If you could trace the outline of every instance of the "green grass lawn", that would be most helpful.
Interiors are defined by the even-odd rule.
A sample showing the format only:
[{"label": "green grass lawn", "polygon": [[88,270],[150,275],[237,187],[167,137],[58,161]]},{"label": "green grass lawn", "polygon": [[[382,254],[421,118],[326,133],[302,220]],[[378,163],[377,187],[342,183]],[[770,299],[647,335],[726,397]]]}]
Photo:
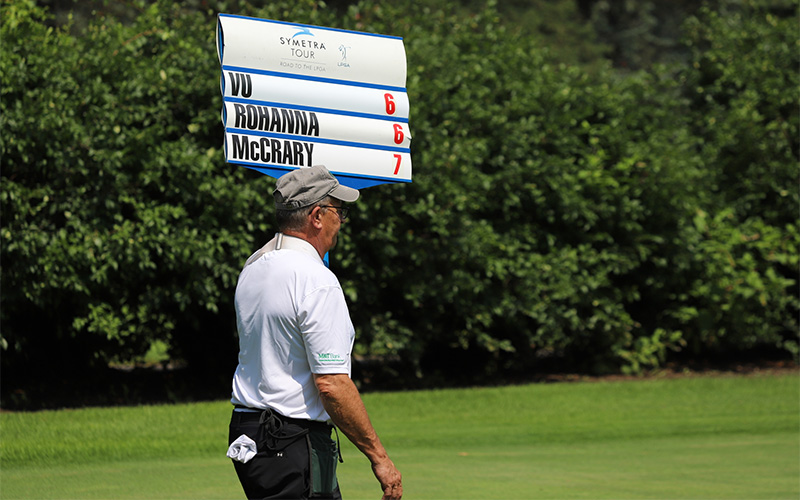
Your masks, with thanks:
[{"label": "green grass lawn", "polygon": [[[432,391],[368,394],[363,397],[378,431],[404,476],[405,498],[412,499],[680,499],[800,499],[800,377],[795,374],[775,375],[702,377],[611,382],[589,382]],[[243,498],[231,464],[224,456],[230,407],[225,401],[184,405],[89,409],[0,414],[0,499],[204,499]],[[380,491],[365,458],[343,440],[344,463],[339,474],[345,500],[380,498]]]}]

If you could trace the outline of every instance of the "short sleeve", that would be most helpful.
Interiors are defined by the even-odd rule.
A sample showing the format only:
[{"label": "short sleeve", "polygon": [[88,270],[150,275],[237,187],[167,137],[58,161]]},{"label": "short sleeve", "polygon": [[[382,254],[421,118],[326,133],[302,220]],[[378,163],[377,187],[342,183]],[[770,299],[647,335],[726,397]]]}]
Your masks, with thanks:
[{"label": "short sleeve", "polygon": [[298,316],[309,365],[313,374],[333,374],[344,373],[350,375],[351,371],[351,354],[355,333],[343,293],[339,286],[328,285],[320,287],[313,290],[303,299]]}]

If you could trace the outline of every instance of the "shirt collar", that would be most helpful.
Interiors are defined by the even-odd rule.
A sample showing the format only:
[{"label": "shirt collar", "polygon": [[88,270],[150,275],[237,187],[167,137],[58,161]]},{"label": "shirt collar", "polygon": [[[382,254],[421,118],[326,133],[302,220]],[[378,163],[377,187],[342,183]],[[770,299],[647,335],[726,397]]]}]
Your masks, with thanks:
[{"label": "shirt collar", "polygon": [[312,244],[307,241],[296,237],[285,235],[282,235],[281,250],[285,249],[296,250],[314,257],[319,263],[323,263],[323,261],[319,254]]}]

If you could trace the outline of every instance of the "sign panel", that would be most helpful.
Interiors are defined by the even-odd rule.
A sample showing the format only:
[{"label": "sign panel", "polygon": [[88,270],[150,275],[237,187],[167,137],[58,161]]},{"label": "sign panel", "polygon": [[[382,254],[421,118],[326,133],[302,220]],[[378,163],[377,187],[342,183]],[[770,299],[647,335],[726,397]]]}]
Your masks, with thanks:
[{"label": "sign panel", "polygon": [[222,71],[220,82],[223,99],[222,119],[225,129],[225,160],[277,177],[293,169],[323,164],[346,186],[361,188],[384,183],[411,182],[411,164],[408,96],[405,88],[406,72],[405,50],[401,38],[268,20],[221,14],[218,19],[217,48]]}]

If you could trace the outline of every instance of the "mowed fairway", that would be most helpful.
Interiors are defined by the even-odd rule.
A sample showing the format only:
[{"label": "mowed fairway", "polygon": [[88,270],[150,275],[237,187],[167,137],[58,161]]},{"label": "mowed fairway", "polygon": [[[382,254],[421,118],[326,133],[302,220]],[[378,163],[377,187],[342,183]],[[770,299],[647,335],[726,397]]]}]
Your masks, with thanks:
[{"label": "mowed fairway", "polygon": [[[609,382],[587,382],[431,391],[367,394],[364,398],[378,432],[404,476],[405,499],[648,499],[796,499],[800,496],[800,376],[795,372],[781,375],[697,377]],[[243,498],[230,462],[224,457],[230,408],[226,401],[185,405],[0,414],[1,435],[0,499],[204,499]],[[345,500],[381,498],[367,461],[343,438],[344,458],[339,474]]]}]

